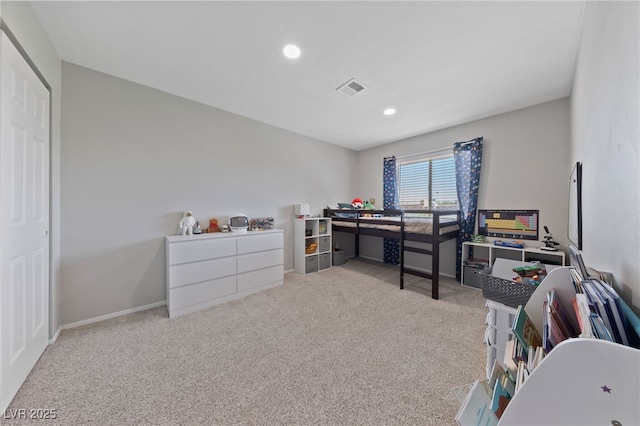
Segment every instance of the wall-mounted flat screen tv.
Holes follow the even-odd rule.
[[[539,236],[538,230],[539,226],[539,210],[478,210],[478,234],[489,237],[513,239],[520,240],[538,240]]]

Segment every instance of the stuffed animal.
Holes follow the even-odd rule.
[[[362,207],[366,210],[375,210],[375,206],[374,205],[369,202],[371,201],[365,200],[364,203],[364,207]]]
[[[184,212],[179,224],[181,231],[181,235],[193,235],[193,229],[196,223],[196,221],[191,211]]]
[[[358,198],[354,198],[351,203],[353,208],[356,209],[362,209],[364,204],[363,203],[362,199]]]
[[[212,233],[217,232],[221,232],[221,231],[218,225],[218,221],[216,218],[212,218],[211,220],[210,218],[208,232]]]

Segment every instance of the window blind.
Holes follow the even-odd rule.
[[[408,157],[403,159],[398,159],[398,180],[399,202],[400,208],[409,210],[414,209],[458,209],[458,201],[456,188],[455,167],[452,152],[448,151],[445,153],[439,152],[417,156]]]

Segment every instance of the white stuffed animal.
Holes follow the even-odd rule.
[[[191,211],[185,211],[182,218],[179,224],[181,231],[181,235],[193,235],[193,229],[196,223],[196,221]]]

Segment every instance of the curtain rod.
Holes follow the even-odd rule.
[[[440,148],[432,150],[400,156],[396,156],[384,157],[384,161],[391,158],[395,158],[401,160],[406,159],[423,156],[426,156],[437,153],[443,153],[454,148],[444,147],[445,148]],[[483,139],[482,135],[481,137],[477,137],[472,139],[468,141],[457,142],[455,143],[465,144],[472,143],[479,139]]]
[[[481,140],[484,138],[482,137],[477,137],[475,138],[467,141],[463,141],[457,142],[455,143],[463,144],[467,144],[472,143],[480,139]]]

